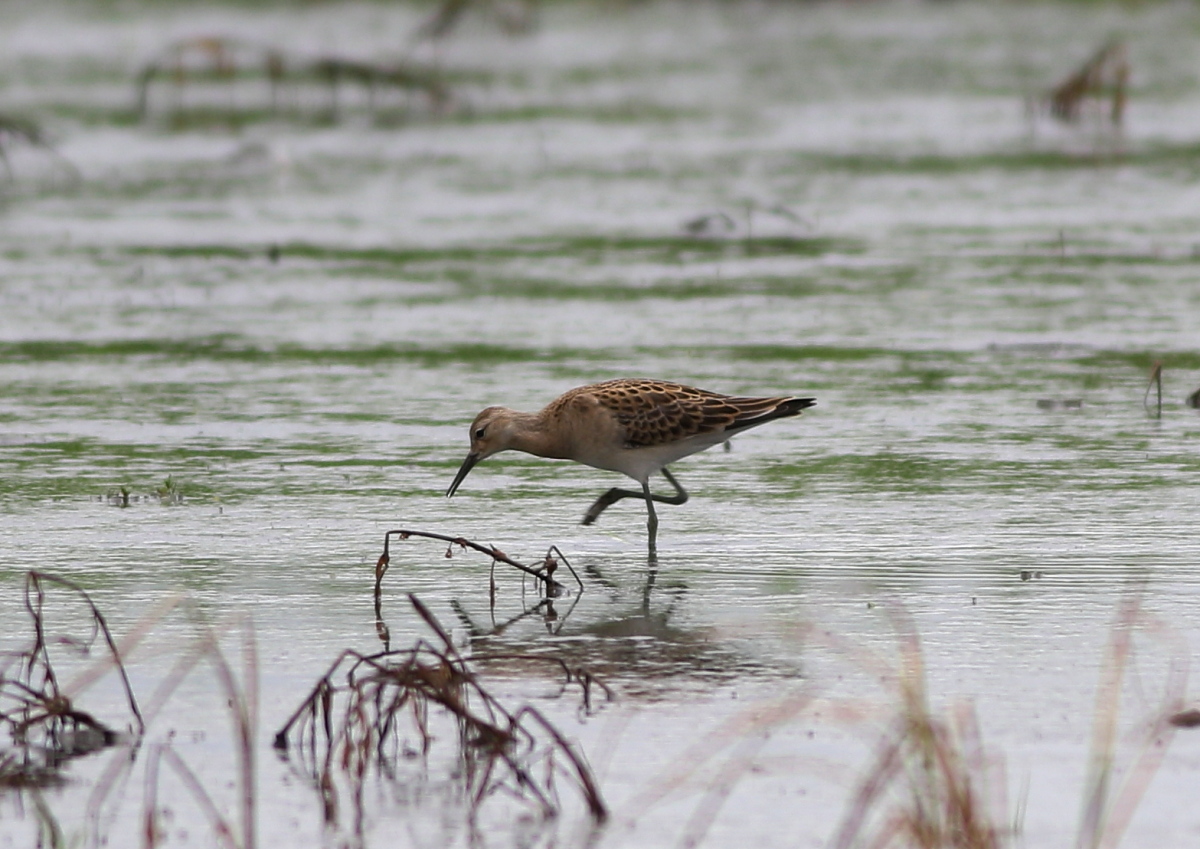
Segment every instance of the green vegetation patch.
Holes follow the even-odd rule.
[[[800,361],[809,360],[855,362],[894,356],[899,352],[893,349],[866,346],[791,345],[783,344],[775,345],[739,345],[726,348],[727,355],[731,358],[746,361]]]
[[[1057,477],[1066,469],[1066,463],[1037,467],[1014,461],[979,461],[905,452],[883,451],[872,454],[844,454],[812,457],[798,463],[777,463],[766,467],[760,473],[764,479],[773,482],[842,482],[854,488],[877,490],[893,490],[924,494],[940,492],[956,488],[1027,488],[1038,478]]]
[[[460,124],[500,123],[522,123],[549,120],[570,120],[600,124],[618,124],[652,122],[669,123],[687,120],[702,120],[709,114],[701,109],[676,106],[647,100],[614,104],[574,105],[555,103],[534,104],[505,108],[481,109],[470,112],[462,112],[451,115],[447,120]]]
[[[1200,349],[1183,351],[1096,351],[1074,358],[1079,365],[1092,368],[1112,368],[1116,367],[1129,368],[1147,372],[1156,364],[1161,363],[1164,369],[1200,370]]]
[[[389,362],[409,362],[430,366],[464,363],[493,364],[509,362],[536,362],[566,356],[588,356],[589,352],[558,349],[552,351],[475,343],[468,343],[426,348],[406,345],[379,345],[362,348],[313,348],[291,345],[268,348],[255,346],[235,337],[216,336],[190,339],[170,339],[156,338],[89,342],[73,340],[36,340],[0,343],[0,358],[42,362],[81,359],[148,357],[183,360],[201,359],[255,363],[274,362],[301,362],[319,364],[368,365]]]
[[[858,490],[919,494],[930,494],[954,491],[1011,491],[1042,490],[1119,491],[1180,486],[1180,473],[1200,469],[1200,460],[1175,455],[1156,457],[1151,461],[1138,460],[1137,451],[1119,450],[1110,442],[1101,449],[1067,439],[1054,441],[1058,449],[1067,449],[1070,456],[1034,462],[1000,458],[966,459],[929,453],[886,451],[869,454],[846,454],[815,456],[796,463],[773,463],[758,472],[764,480],[810,489],[812,485],[843,487]]]
[[[816,257],[833,253],[860,254],[866,249],[859,240],[825,237],[770,237],[750,239],[708,239],[678,235],[650,236],[624,235],[583,235],[572,237],[518,240],[504,244],[460,245],[442,247],[352,248],[293,241],[277,246],[280,259],[305,259],[319,262],[398,266],[417,264],[467,262],[484,264],[513,259],[562,257],[608,261],[625,258],[677,263],[725,258],[790,256]],[[202,244],[129,247],[126,252],[138,256],[256,259],[263,257],[263,247],[255,246]]]
[[[852,173],[873,174],[894,172],[934,175],[973,173],[990,170],[1067,170],[1133,166],[1185,169],[1191,174],[1200,169],[1200,145],[1194,143],[1149,145],[1139,150],[1112,152],[1084,153],[1050,150],[1001,151],[966,155],[861,153],[851,154],[797,154],[796,164],[806,169],[838,170]]]

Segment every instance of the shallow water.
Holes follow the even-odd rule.
[[[315,113],[272,119],[253,84],[239,85],[236,115],[199,101],[172,117],[168,85],[148,121],[131,116],[135,70],[175,37],[224,32],[302,52],[388,59],[421,19],[415,10],[379,5],[308,6],[298,11],[176,6],[92,12],[76,3],[0,10],[0,110],[37,116],[82,176],[75,182],[44,153],[12,147],[13,179],[0,185],[0,610],[6,650],[28,640],[22,588],[26,569],[52,570],[85,586],[119,635],[175,592],[193,606],[159,618],[129,667],[145,699],[206,620],[218,626],[236,658],[238,623],[252,621],[259,654],[258,838],[267,846],[357,839],[322,827],[319,796],[269,749],[271,738],[341,649],[379,650],[371,587],[384,530],[410,528],[466,536],[531,561],[556,544],[582,576],[584,589],[530,614],[535,591],[504,570],[490,610],[487,559],[416,540],[394,543],[382,611],[395,648],[430,634],[404,598],[415,592],[472,652],[558,656],[600,674],[619,697],[587,717],[538,664],[482,667],[500,696],[545,710],[590,758],[615,816],[593,834],[570,794],[560,820],[539,826],[499,803],[473,837],[459,805],[379,779],[368,792],[364,845],[669,845],[698,837],[710,845],[827,846],[901,699],[880,670],[900,663],[895,621],[912,616],[935,708],[973,703],[987,750],[1006,767],[988,794],[1027,847],[1063,846],[1076,832],[1099,676],[1121,598],[1140,591],[1145,617],[1123,706],[1123,765],[1139,753],[1137,730],[1159,715],[1164,676],[1196,643],[1198,415],[1182,399],[1200,385],[1197,11],[1182,6],[662,5],[545,8],[537,32],[513,40],[476,19],[438,47],[409,51],[458,74],[458,103],[445,117],[419,103],[376,123],[361,102],[332,124]],[[661,376],[731,393],[815,395],[816,409],[676,465],[693,500],[661,511],[659,568],[647,570],[643,511],[626,501],[589,528],[577,521],[612,476],[516,454],[489,459],[446,501],[474,413],[493,402],[531,410],[573,385],[620,375]],[[1113,32],[1128,39],[1135,74],[1127,125],[1119,137],[1095,121],[1070,129],[1026,116],[1022,98],[1061,77]],[[233,738],[216,679],[198,668],[150,727],[150,742],[170,740],[222,804],[232,808]],[[98,827],[80,813],[109,755],[77,760],[43,800],[66,835],[138,840],[145,790],[138,772],[110,797]],[[1186,791],[1200,743],[1179,733],[1133,819],[1127,845],[1187,845],[1200,827]],[[212,842],[209,824],[185,790],[164,781],[168,844]],[[26,845],[39,826],[29,796],[0,795],[0,845]],[[122,723],[119,697],[109,680],[81,696],[84,707]],[[1162,418],[1143,403],[1152,363],[1165,364]],[[715,214],[710,235],[689,235],[684,223]]]

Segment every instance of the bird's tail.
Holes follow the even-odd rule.
[[[787,417],[800,414],[803,410],[813,406],[817,403],[815,398],[788,398],[782,399],[768,418],[776,418]]]
[[[802,411],[817,404],[815,398],[779,397],[772,398],[735,399],[745,404],[745,412],[732,424],[726,428],[726,433],[731,433],[760,425],[775,419],[799,415]]]

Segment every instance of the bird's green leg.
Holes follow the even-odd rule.
[[[613,504],[625,498],[647,499],[645,487],[644,492],[640,492],[618,488],[612,488],[600,496],[586,512],[581,524],[586,525],[593,524],[606,509]],[[662,468],[662,473],[675,489],[677,494],[670,496],[650,494],[649,499],[657,502],[675,505],[682,505],[688,500],[689,495],[667,468]]]
[[[658,524],[657,516],[653,503],[655,499],[651,493],[649,487],[648,479],[643,485],[643,491],[648,514],[648,520],[647,524],[648,532],[648,545],[649,555],[651,559],[656,559],[657,551],[656,540]]]

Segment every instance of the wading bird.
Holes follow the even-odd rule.
[[[446,495],[452,497],[474,465],[503,450],[517,450],[543,457],[570,460],[601,469],[624,473],[641,484],[641,492],[613,487],[598,498],[583,517],[582,524],[591,525],[609,505],[628,497],[645,500],[648,514],[648,542],[651,555],[656,552],[657,518],[653,502],[681,505],[688,500],[688,494],[666,467],[674,461],[716,445],[743,431],[776,419],[793,416],[814,405],[816,399],[792,397],[744,397],[728,396],[670,382],[645,379],[616,379],[569,390],[537,413],[525,413],[498,406],[485,408],[473,421],[470,432],[471,447]],[[649,477],[660,471],[675,490],[673,497],[650,493]]]

